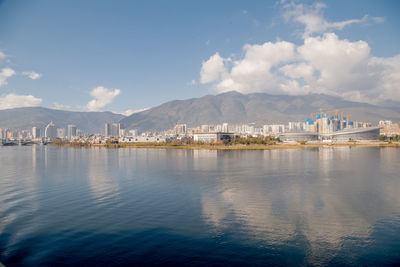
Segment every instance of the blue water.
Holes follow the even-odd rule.
[[[214,266],[273,265],[297,266],[310,265],[352,266],[361,265],[400,265],[400,148],[349,147],[254,151],[216,151],[198,150],[61,148],[48,146],[0,147],[0,261],[7,266],[83,266],[160,265],[210,265]]]

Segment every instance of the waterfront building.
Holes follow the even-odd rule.
[[[134,137],[135,137],[139,134],[137,134],[137,130],[129,130],[129,136]]]
[[[213,132],[215,133],[209,132],[211,133],[194,133],[193,138],[194,141],[202,142],[207,143],[217,142],[218,141],[229,140],[234,137],[234,134],[233,133],[221,132]]]
[[[82,130],[78,128],[76,130],[76,136],[83,136],[84,134],[83,130]]]
[[[68,125],[67,128],[67,136],[68,140],[70,140],[74,137],[76,136],[77,131],[77,127],[74,125]]]
[[[337,109],[334,113],[330,112],[321,112],[315,115],[315,121],[311,118],[307,118],[304,124],[304,130],[299,129],[295,123],[289,123],[289,132],[280,134],[279,136],[282,141],[301,141],[324,140],[336,140],[340,141],[357,140],[374,140],[378,139],[381,126],[372,128],[370,123],[366,123],[355,121],[350,121],[349,116],[339,115]],[[381,123],[381,125],[389,125],[391,122],[386,121]]]
[[[15,139],[13,138],[17,136],[17,133],[12,131],[11,130],[7,128],[5,131],[5,135],[7,139]]]
[[[111,126],[111,135],[108,136],[116,137],[120,137],[122,133],[121,130],[122,128],[123,130],[123,128],[122,124],[118,123],[113,123]]]
[[[111,125],[109,123],[105,123],[105,127],[104,134],[105,137],[109,137],[111,134]]]
[[[205,133],[209,132],[209,125],[201,125],[201,132]]]
[[[166,142],[166,138],[162,136],[123,136],[125,137],[120,137],[118,141],[121,143],[153,143],[157,142],[158,143],[162,142]]]
[[[32,127],[32,137],[33,139],[37,139],[41,137],[40,128],[38,127]]]
[[[291,132],[296,132],[305,131],[305,122],[289,122],[288,125],[288,131]]]
[[[285,131],[285,125],[281,124],[278,124],[274,125],[264,125],[263,128],[264,135],[269,134],[275,134],[284,133]]]
[[[400,135],[400,128],[398,123],[393,123],[392,121],[388,120],[384,121],[380,121],[379,124],[379,125],[381,128],[380,134],[386,136],[391,136]]]
[[[64,128],[57,128],[57,138],[64,139],[66,138],[66,129]]]
[[[187,128],[186,124],[179,124],[175,125],[175,126],[173,130],[175,134],[180,135],[186,134],[187,130]]]
[[[281,141],[317,141],[318,139],[318,133],[314,132],[285,132],[287,133],[282,133],[279,137]]]
[[[50,122],[45,128],[45,136],[48,140],[52,140],[56,138],[57,138],[57,133],[56,126],[52,123],[54,122]]]
[[[222,126],[222,132],[229,132],[229,127],[228,123],[223,123]]]

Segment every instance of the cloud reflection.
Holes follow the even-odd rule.
[[[208,224],[212,225],[217,230],[226,230],[235,227],[237,236],[251,242],[262,242],[270,244],[282,244],[295,239],[295,236],[303,236],[309,244],[310,257],[315,258],[323,257],[322,253],[330,249],[338,250],[346,238],[368,238],[372,228],[377,221],[399,211],[400,203],[400,195],[395,193],[394,188],[400,188],[400,181],[390,173],[383,177],[386,172],[379,168],[381,161],[387,158],[392,151],[383,149],[339,147],[341,148],[325,148],[306,150],[275,150],[260,152],[239,152],[244,154],[221,155],[222,159],[218,158],[222,172],[215,190],[204,193],[202,197],[203,216]],[[234,165],[229,163],[225,158],[243,156],[247,159]],[[362,149],[369,149],[368,153],[363,153]],[[263,168],[253,168],[260,165]],[[365,167],[366,162],[371,165]]]

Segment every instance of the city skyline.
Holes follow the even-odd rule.
[[[103,133],[85,133],[74,125],[70,124],[63,128],[58,128],[52,121],[47,124],[42,135],[40,127],[33,126],[31,130],[14,131],[8,128],[0,128],[0,138],[9,146],[8,140],[18,140],[27,144],[33,141],[48,142],[55,140],[87,144],[105,144],[109,141],[120,143],[140,143],[157,142],[168,143],[185,140],[210,143],[217,140],[222,141],[237,138],[261,138],[272,137],[284,142],[302,142],[331,140],[342,141],[362,140],[367,141],[377,140],[381,137],[390,138],[394,136],[398,138],[400,134],[399,124],[388,120],[380,120],[378,126],[374,126],[369,122],[351,120],[349,115],[337,110],[322,110],[310,114],[304,121],[292,121],[285,124],[266,124],[262,125],[255,123],[231,123],[192,125],[188,127],[186,123],[175,124],[173,128],[160,131],[139,132],[137,129],[127,128],[121,123],[113,123],[105,122]]]
[[[359,101],[400,100],[398,91],[399,53],[397,29],[400,23],[396,13],[400,5],[395,1],[356,1],[294,2],[288,1],[243,3],[239,2],[225,2],[213,3],[213,9],[208,4],[176,2],[169,4],[158,2],[155,8],[149,3],[120,2],[120,5],[110,5],[105,2],[62,2],[40,1],[30,2],[3,1],[0,5],[0,90],[0,109],[22,106],[41,106],[68,110],[91,111],[109,110],[125,114],[155,106],[170,99],[182,99],[231,90],[242,92],[262,92],[288,94],[325,93]],[[319,48],[331,51],[338,64],[329,66],[317,60],[330,61],[326,54],[318,54]],[[345,74],[350,70],[342,67],[344,61],[347,68],[357,67],[357,71]]]

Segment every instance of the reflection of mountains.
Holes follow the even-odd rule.
[[[236,165],[229,164],[229,158],[219,161],[222,175],[217,188],[204,194],[202,199],[204,216],[207,222],[215,227],[217,231],[229,228],[235,225],[235,233],[253,242],[258,240],[272,244],[283,244],[301,235],[309,242],[312,256],[317,257],[327,249],[339,249],[341,244],[346,237],[363,238],[368,237],[373,226],[377,220],[393,215],[391,213],[399,210],[400,198],[395,189],[400,187],[400,181],[394,178],[396,174],[380,168],[386,164],[380,162],[390,157],[394,150],[386,149],[369,149],[368,153],[363,153],[363,148],[354,149],[344,148],[325,148],[313,150],[275,150],[256,153],[232,153],[231,157],[243,157],[243,161],[236,161]],[[262,166],[262,169],[251,169],[255,166]],[[238,225],[244,225],[241,229],[237,229]],[[362,166],[366,162],[370,166]]]

